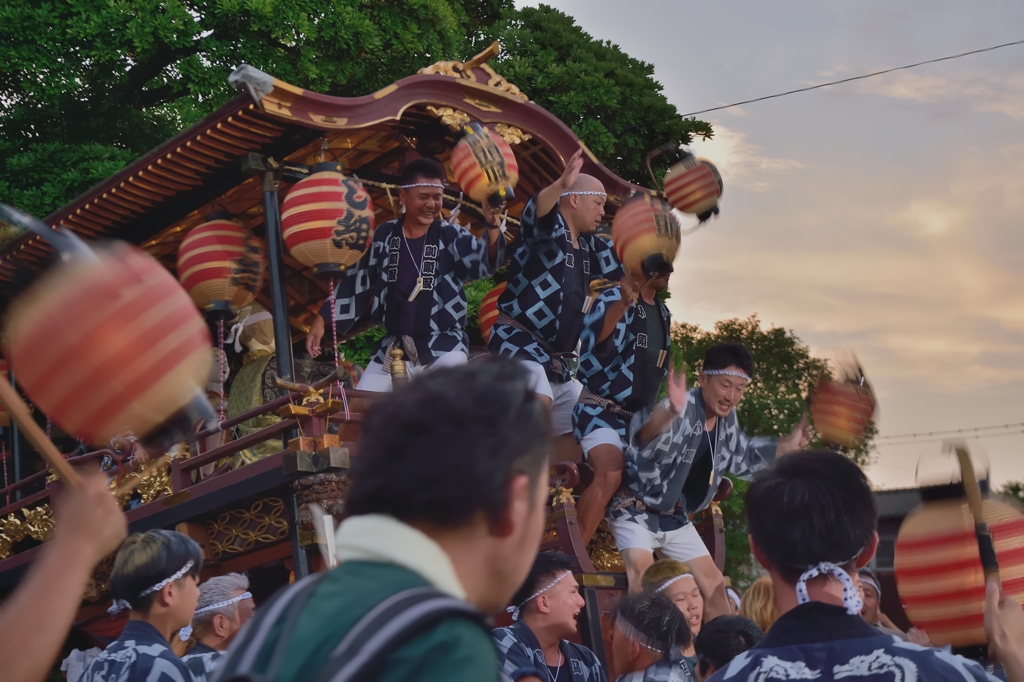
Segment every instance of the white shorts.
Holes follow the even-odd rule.
[[[383,368],[383,364],[375,360],[369,363],[358,383],[357,388],[361,390],[376,392],[388,392],[392,391],[391,374]],[[468,359],[466,353],[460,350],[455,350],[446,353],[428,365],[422,366],[407,360],[405,361],[408,378],[412,378],[430,369],[437,369],[465,364]]]
[[[554,436],[573,432],[572,414],[582,389],[582,384],[575,380],[563,384],[549,382],[545,368],[537,362],[524,360],[521,363],[530,371],[530,386],[536,393],[546,396],[552,401],[551,414]]]
[[[626,549],[641,549],[653,552],[660,548],[666,557],[679,561],[686,562],[698,557],[710,555],[703,541],[692,523],[688,523],[681,528],[671,531],[653,533],[640,524],[630,521],[609,519],[607,522],[620,552]]]
[[[615,429],[605,427],[595,429],[581,439],[580,443],[585,458],[590,450],[595,447],[602,445],[609,445],[615,447],[621,451],[624,449],[622,439],[619,434]]]

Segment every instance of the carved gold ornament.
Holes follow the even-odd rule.
[[[261,545],[270,544],[288,537],[288,523],[284,516],[284,502],[279,498],[271,497],[256,501],[249,509],[234,509],[220,515],[217,520],[204,523],[210,542],[210,550],[214,559],[219,560],[224,554],[240,554],[256,548]]]
[[[625,570],[624,563],[615,543],[614,539],[604,520],[598,529],[588,545],[587,550],[593,564],[598,571],[605,572],[621,572]]]
[[[0,522],[0,559],[4,559],[11,555],[13,547],[26,537],[42,542],[48,540],[52,534],[54,525],[52,511],[49,504],[43,504],[31,509],[23,508],[10,514]]]
[[[489,47],[466,62],[452,61],[441,61],[421,69],[417,73],[429,75],[441,75],[478,82],[474,69],[479,68],[487,74],[488,78],[486,85],[523,101],[529,101],[529,97],[516,86],[510,83],[490,66],[487,61],[497,56],[500,51],[500,44],[495,40]]]
[[[465,112],[448,107],[440,107],[426,106],[427,111],[437,118],[453,132],[461,132],[464,125],[468,124],[471,119]]]
[[[532,139],[532,135],[527,133],[523,133],[519,128],[502,123],[495,125],[495,131],[510,145],[516,145],[528,140]]]

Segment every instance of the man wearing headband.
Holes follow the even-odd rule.
[[[585,459],[594,472],[593,480],[580,497],[577,510],[583,542],[588,544],[605,514],[606,505],[621,484],[627,426],[634,413],[643,408],[653,409],[667,373],[670,345],[671,317],[667,307],[655,294],[668,288],[670,272],[646,282],[637,279],[644,276],[629,272],[622,280],[619,287],[611,288],[599,295],[586,315],[580,337],[581,349],[578,377],[584,388],[573,411],[574,436],[581,445]]]
[[[81,677],[81,682],[192,682],[193,678],[189,669],[173,651],[169,643],[171,636],[191,623],[199,595],[198,578],[203,562],[201,549],[193,539],[174,531],[152,530],[128,538],[117,553],[110,579],[110,587],[113,604],[108,610],[113,616],[124,610],[129,610],[128,620],[120,636],[92,661]]]
[[[692,635],[680,611],[662,594],[652,591],[634,595],[623,596],[613,611],[611,646],[615,668],[619,675],[616,682],[694,682],[690,668],[681,661],[681,651],[692,644]]]
[[[507,287],[498,300],[499,314],[492,329],[489,344],[491,352],[520,360],[530,369],[534,389],[551,408],[552,421],[558,445],[555,455],[559,459],[578,459],[579,449],[572,435],[572,412],[582,388],[581,384],[573,379],[566,361],[575,354],[582,328],[590,281],[597,278],[617,280],[624,276],[610,241],[593,235],[602,220],[606,195],[600,180],[580,172],[583,162],[581,149],[569,159],[562,176],[534,196],[523,210],[521,227],[513,246]]]
[[[180,638],[187,641],[193,634],[197,643],[181,659],[189,667],[196,682],[205,682],[209,680],[234,637],[254,613],[252,594],[248,592],[249,579],[238,572],[210,578],[200,586],[200,594],[191,627],[183,628],[179,634]]]
[[[862,599],[850,576],[870,561],[879,543],[876,528],[877,513],[870,485],[862,470],[844,455],[825,451],[804,451],[780,459],[775,466],[761,473],[750,486],[745,501],[751,549],[756,560],[770,573],[781,615],[761,641],[715,674],[710,680],[814,679],[824,682],[841,679],[946,681],[993,680],[978,663],[940,650],[925,648],[879,632],[860,617]]]
[[[370,247],[358,265],[341,274],[335,290],[333,315],[329,300],[325,302],[307,334],[306,348],[312,358],[320,355],[325,334],[334,319],[339,338],[368,312],[385,329],[386,335],[374,346],[372,358],[359,382],[359,390],[389,391],[391,387],[390,366],[392,348],[402,348],[410,377],[431,366],[438,368],[467,362],[468,338],[465,330],[468,306],[463,283],[492,275],[504,258],[505,239],[485,207],[488,223],[486,238],[479,239],[463,227],[441,219],[446,171],[435,161],[422,157],[407,164],[401,174],[399,197],[403,212],[401,217],[376,227]],[[327,333],[327,349],[333,342],[333,335]]]
[[[644,573],[640,581],[644,590],[662,594],[674,604],[683,615],[694,637],[701,631],[704,611],[704,600],[688,565],[672,559],[661,559],[656,561]],[[696,653],[693,643],[683,649],[683,658],[693,674],[696,666]]]
[[[698,386],[686,391],[685,374],[670,373],[667,398],[652,411],[644,409],[634,415],[630,424],[622,486],[608,504],[608,523],[624,561],[632,590],[639,589],[639,578],[654,560],[653,551],[660,548],[667,557],[688,563],[704,597],[707,619],[730,614],[723,578],[688,516],[708,507],[726,472],[745,478],[774,461],[776,457],[799,449],[808,441],[807,425],[805,417],[785,438],[748,437],[739,426],[736,409],[755,370],[752,356],[744,345],[736,343],[718,343],[706,351]]]
[[[512,614],[513,626],[492,630],[492,637],[503,660],[503,670],[515,682],[524,675],[532,674],[550,682],[607,682],[607,676],[596,655],[584,646],[567,641],[578,632],[577,619],[584,603],[572,571],[575,560],[566,554],[555,552],[543,552],[538,555],[525,581],[512,600],[512,605],[507,610]]]

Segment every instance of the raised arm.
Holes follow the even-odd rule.
[[[648,420],[641,428],[639,434],[639,442],[642,447],[647,445],[659,435],[667,430],[671,425],[684,411],[688,398],[685,369],[685,364],[678,374],[670,366],[667,382],[668,399],[657,406]]]
[[[571,156],[561,176],[553,183],[539,192],[536,201],[537,216],[547,215],[555,206],[564,192],[568,190],[578,177],[583,164],[581,148]]]

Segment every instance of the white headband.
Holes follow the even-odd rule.
[[[190,559],[181,569],[169,577],[149,588],[141,592],[138,596],[143,597],[160,590],[169,584],[181,578],[188,573],[195,563]],[[108,610],[109,614],[114,615],[123,610],[132,608],[131,603],[123,599],[115,599],[112,605]]]
[[[703,374],[710,376],[731,376],[741,378],[750,381],[751,379],[747,374],[738,371],[719,369],[721,370],[703,370]]]
[[[655,590],[655,593],[660,593],[667,589],[671,585],[677,581],[683,578],[688,577],[693,578],[694,576],[689,573],[684,573],[669,579],[661,586]]]
[[[661,642],[653,641],[641,632],[623,617],[620,615],[616,617],[615,624],[628,638],[642,647],[656,653],[664,655],[668,647]]]
[[[882,591],[879,583],[875,580],[869,576],[863,574],[859,576],[862,583],[866,583],[874,588],[879,598],[881,597]]]
[[[584,195],[603,196],[607,196],[607,193],[603,191],[566,191],[559,196],[563,197],[571,195]]]
[[[738,610],[741,604],[741,599],[737,593],[730,587],[726,587],[726,593],[729,598],[732,599]]]
[[[572,572],[567,570],[560,574],[551,582],[543,588],[532,595],[516,606],[509,606],[505,611],[511,614],[513,622],[517,622],[519,620],[521,608],[531,601],[552,588],[560,581],[567,576],[571,576]]]
[[[246,599],[252,598],[251,592],[244,592],[236,597],[209,605],[195,611],[193,617],[193,623],[198,615],[219,609],[236,603]],[[188,625],[180,629],[178,634],[180,641],[188,641],[191,636],[193,629],[192,625]]]
[[[235,351],[241,353],[243,349],[240,340],[241,333],[244,327],[266,320],[272,319],[272,313],[265,311],[259,311],[248,316],[243,320],[234,324],[231,328],[227,338],[225,339],[226,343],[230,343],[234,342]]]
[[[830,562],[821,562],[807,570],[800,576],[796,584],[796,591],[799,605],[810,602],[806,584],[808,580],[821,575],[831,575],[839,579],[843,585],[843,602],[849,615],[859,614],[863,605],[862,599],[849,574],[838,565]]]
[[[429,183],[426,182],[422,183],[413,183],[400,186],[400,189],[406,189],[406,190],[418,187],[432,187],[441,189],[443,191],[445,188],[443,184],[437,183]]]

